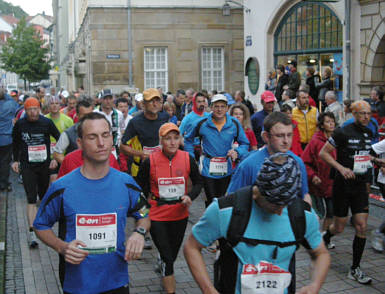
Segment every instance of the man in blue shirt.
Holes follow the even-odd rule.
[[[264,141],[262,139],[262,132],[264,119],[271,113],[273,112],[274,107],[276,100],[275,96],[273,95],[275,94],[270,91],[266,91],[261,94],[261,103],[263,107],[263,109],[262,110],[255,113],[251,116],[251,121],[254,133],[256,137],[258,145],[258,149],[264,145]]]
[[[0,92],[0,191],[5,189],[11,191],[12,188],[9,182],[9,176],[10,166],[12,151],[12,136],[13,120],[17,111],[18,105],[11,97],[2,90]]]
[[[241,240],[232,248],[238,259],[237,281],[235,293],[269,293],[270,288],[275,288],[275,293],[286,293],[291,280],[289,269],[290,261],[296,249],[295,244],[279,247],[273,243],[294,242],[295,238],[290,222],[287,206],[295,200],[301,184],[299,166],[297,162],[287,154],[278,153],[269,157],[264,163],[252,191],[251,211],[248,224]],[[234,207],[221,207],[217,199],[214,200],[199,221],[193,228],[184,248],[186,260],[195,279],[203,293],[218,293],[211,282],[200,250],[215,240],[221,238],[226,238]],[[318,293],[326,277],[330,261],[330,256],[321,238],[317,216],[311,211],[305,211],[306,227],[304,238],[309,254],[313,261],[313,271],[311,283],[301,289],[298,293]],[[264,240],[268,242],[261,242],[254,246],[246,240]]]
[[[109,158],[113,145],[111,126],[103,114],[93,112],[83,117],[78,126],[78,143],[83,152],[84,165],[52,183],[44,198],[34,222],[34,228],[38,237],[45,243],[60,254],[59,271],[64,293],[99,293],[128,294],[128,272],[127,262],[140,257],[144,244],[144,235],[151,225],[147,216],[148,210],[146,200],[141,195],[140,189],[131,176],[109,167]],[[137,227],[128,239],[125,238],[126,215],[132,215],[136,220]],[[58,220],[59,224],[59,238],[55,236],[51,228]]]

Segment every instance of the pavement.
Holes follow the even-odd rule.
[[[40,242],[38,249],[29,249],[28,244],[27,221],[25,209],[26,205],[26,200],[23,186],[17,182],[16,174],[11,174],[13,191],[8,193],[0,192],[0,293],[55,294],[62,293],[58,276],[58,254]],[[346,278],[352,259],[351,247],[354,231],[351,226],[347,226],[344,233],[332,239],[337,247],[331,251],[332,263],[326,280],[320,293],[385,293],[385,253],[378,253],[372,250],[368,241],[361,264],[361,269],[373,278],[372,285],[364,286]],[[154,265],[157,254],[156,248],[151,250],[145,250],[141,259],[130,263],[128,267],[130,278],[130,293],[163,293],[159,274],[154,271]],[[175,274],[178,294],[192,294],[201,292],[191,275],[181,251],[175,264]],[[297,287],[301,287],[309,282],[310,259],[304,249],[300,249],[297,255]],[[190,211],[190,216],[185,239],[190,232],[193,224],[197,221],[204,211],[204,202],[201,196],[193,202]],[[212,276],[215,254],[202,250],[210,275]],[[369,232],[381,224],[380,217],[369,216]],[[133,221],[130,220],[127,232],[132,232]],[[384,217],[385,210],[381,210],[378,215]],[[2,247],[3,241],[6,248]]]

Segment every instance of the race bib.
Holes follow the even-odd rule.
[[[363,174],[367,172],[368,168],[371,168],[372,166],[369,155],[355,155],[354,158],[354,163],[353,172],[356,174]]]
[[[117,241],[117,213],[107,213],[105,214],[98,214],[94,215],[88,214],[76,214],[76,239],[83,242],[88,246],[80,248],[83,250],[89,251],[90,254],[101,254],[108,253],[116,251]]]
[[[143,146],[143,151],[144,151],[149,154],[154,153],[152,152],[160,151],[161,149],[161,148],[158,144],[158,146],[151,147]]]
[[[29,162],[44,162],[47,158],[47,150],[46,145],[39,145],[35,146],[28,146],[28,158]]]
[[[51,157],[52,157],[54,150],[55,145],[56,147],[56,142],[51,142],[50,145],[50,151]]]
[[[271,263],[265,261],[261,261],[258,265],[248,264],[244,265],[242,271],[241,278],[241,282],[242,294],[283,294],[286,288],[290,285],[291,279],[291,273],[280,268],[281,267],[276,266]]]
[[[158,179],[158,183],[159,197],[165,200],[176,200],[178,199],[185,194],[185,181],[184,177],[175,177],[173,178],[160,178]]]
[[[210,159],[209,171],[210,175],[214,175],[221,176],[226,175],[228,170],[228,162],[226,158],[224,157],[214,157]]]

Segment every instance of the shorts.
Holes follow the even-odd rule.
[[[41,201],[48,188],[49,184],[49,174],[50,176],[49,167],[49,163],[42,163],[44,164],[35,165],[25,164],[21,164],[21,173],[22,175],[24,188],[26,193],[27,199],[28,204],[36,204],[38,195]]]
[[[333,187],[333,202],[334,216],[339,217],[347,217],[349,208],[350,207],[352,215],[359,213],[369,213],[369,197],[366,182],[360,182],[348,180],[340,179],[339,178],[334,180]]]
[[[229,176],[221,178],[214,178],[206,177],[202,176],[203,181],[203,185],[207,201],[206,199],[205,204],[207,208],[209,205],[215,197],[218,198],[224,196],[226,192],[230,182],[231,178],[231,176]]]

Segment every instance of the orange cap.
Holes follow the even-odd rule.
[[[36,107],[40,108],[40,104],[38,100],[37,99],[33,97],[29,97],[24,103],[24,108],[27,109],[32,107]]]
[[[166,123],[162,125],[159,130],[159,136],[162,137],[166,136],[170,131],[175,131],[179,134],[180,134],[180,130],[179,130],[178,126],[173,123]]]
[[[154,88],[150,88],[143,91],[143,100],[145,101],[149,101],[156,97],[159,98],[160,98],[160,94],[158,90]]]

